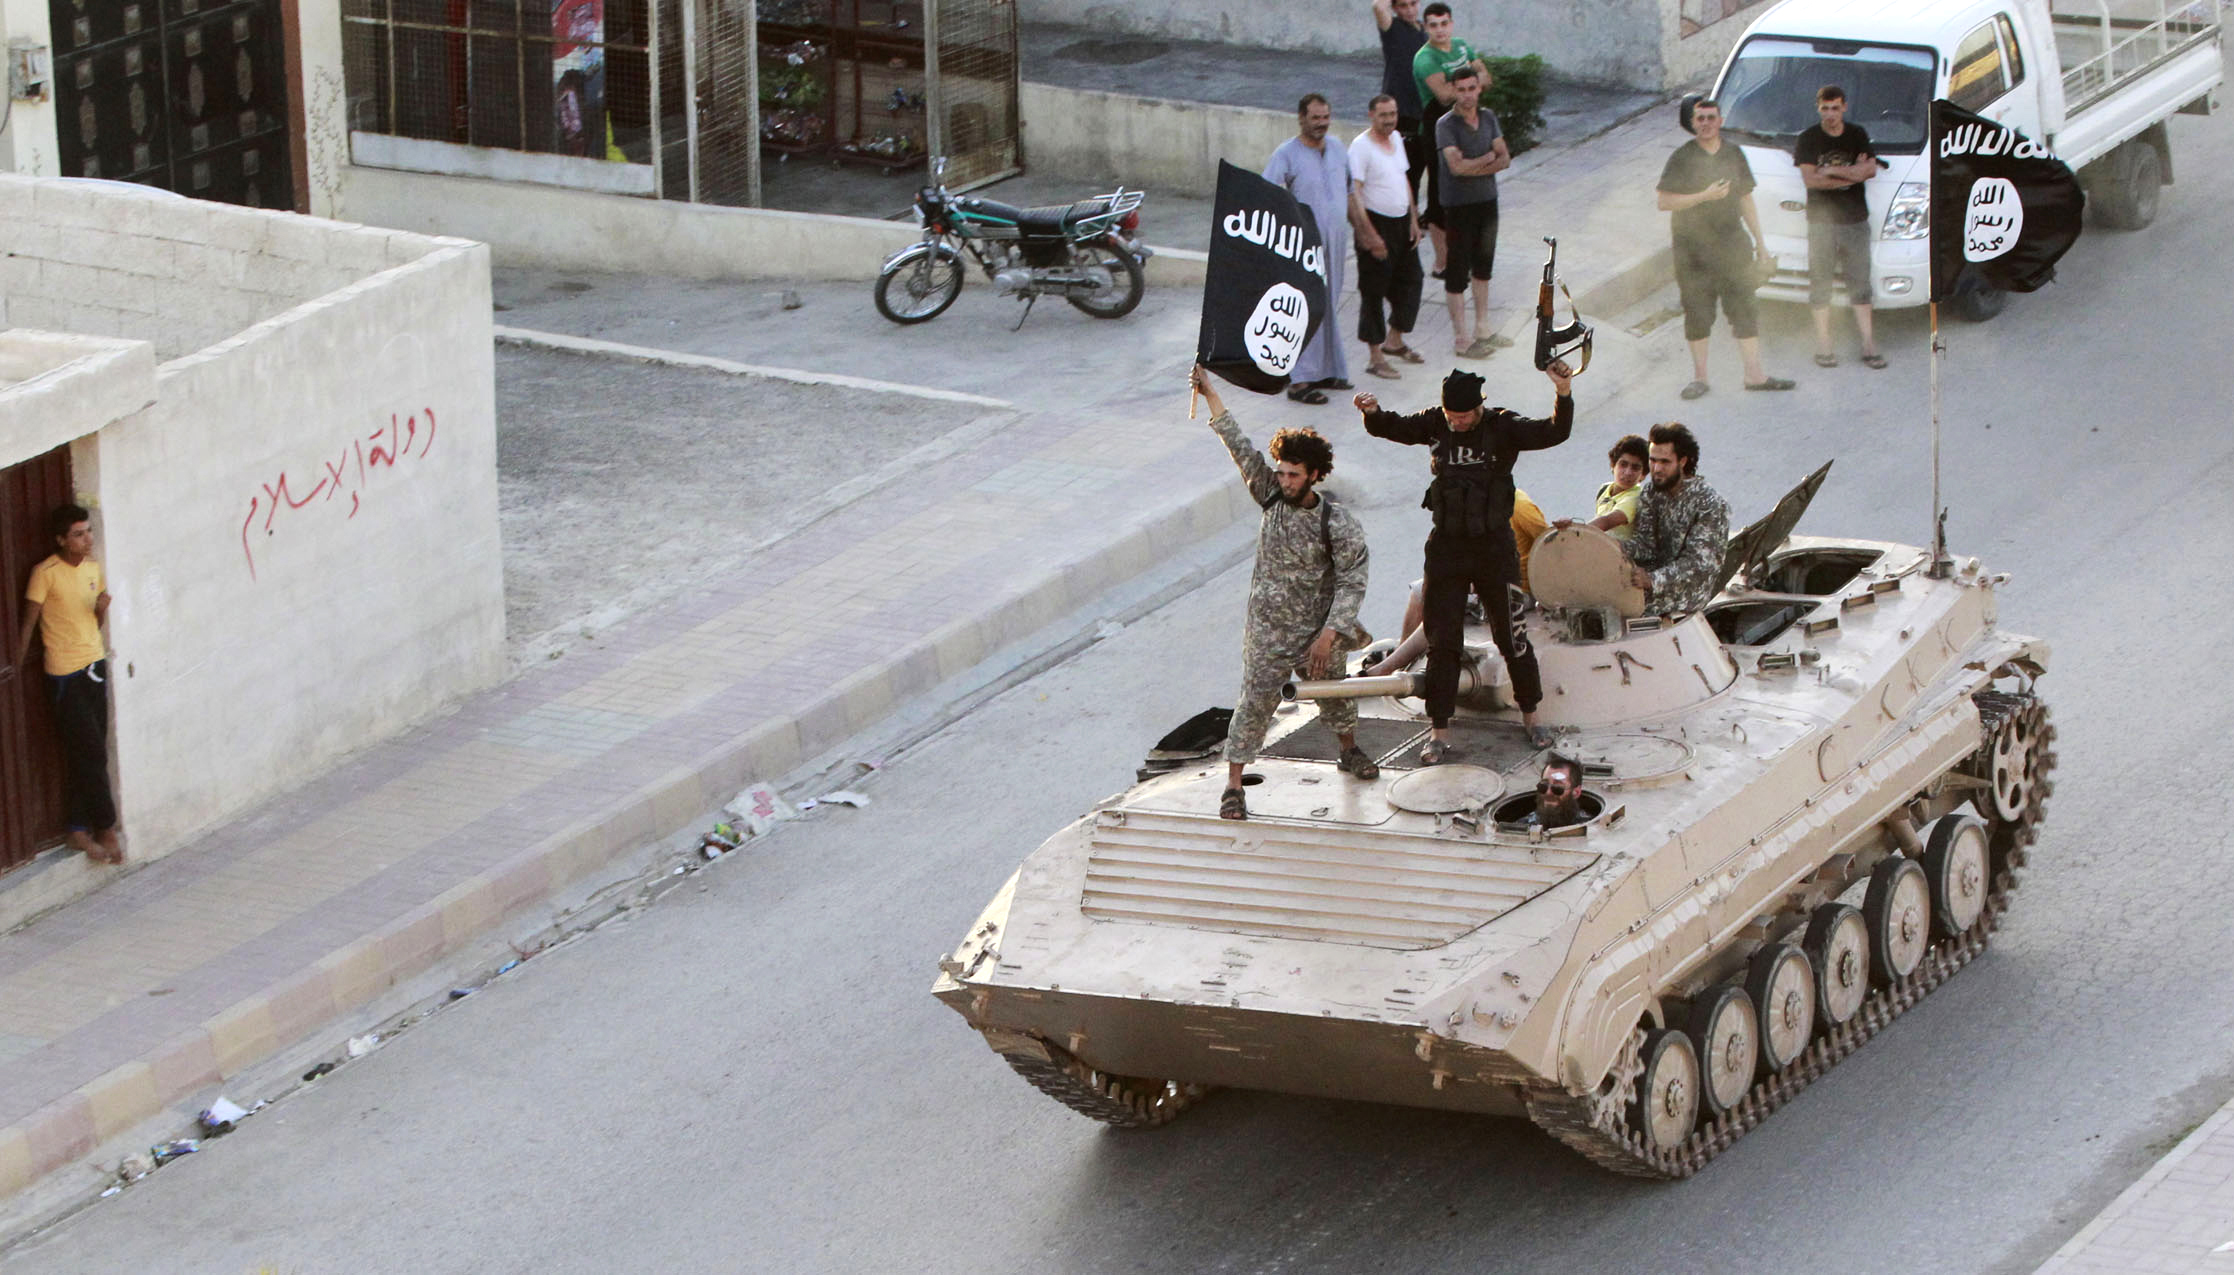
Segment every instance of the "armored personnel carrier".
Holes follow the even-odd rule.
[[[947,959],[933,988],[1027,1081],[1085,1115],[1129,1128],[1164,1124],[1215,1087],[1232,1086],[1524,1117],[1606,1169],[1653,1178],[1689,1176],[1981,952],[2000,921],[2050,792],[2054,732],[2033,686],[2049,658],[2044,643],[1998,628],[1994,576],[1976,561],[1886,542],[1791,536],[1822,471],[1732,541],[1715,600],[1687,617],[1646,617],[1609,538],[1580,525],[1539,540],[1530,565],[1540,607],[1526,619],[1546,687],[1539,713],[1586,774],[1578,823],[1532,821],[1543,751],[1528,746],[1485,631],[1472,630],[1458,765],[1419,766],[1426,731],[1415,674],[1304,684],[1250,778],[1250,820],[1218,819],[1224,767],[1208,740],[1170,739],[1142,780],[1048,839],[1001,889]],[[1359,698],[1359,741],[1384,767],[1371,783],[1338,772],[1334,740],[1308,701],[1332,695]]]

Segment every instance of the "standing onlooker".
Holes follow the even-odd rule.
[[[1487,332],[1488,284],[1492,274],[1498,225],[1497,183],[1494,174],[1511,166],[1510,154],[1495,114],[1479,104],[1485,80],[1471,64],[1452,70],[1449,82],[1457,95],[1452,108],[1435,126],[1449,264],[1442,277],[1457,352],[1461,357],[1482,358],[1513,343],[1510,338]],[[1466,327],[1464,297],[1471,286],[1473,328]]]
[[[1872,313],[1870,216],[1864,183],[1880,170],[1865,128],[1845,121],[1847,101],[1842,87],[1827,84],[1816,94],[1819,123],[1800,134],[1793,153],[1807,189],[1809,296],[1817,340],[1816,365],[1827,368],[1838,366],[1830,335],[1830,303],[1834,275],[1843,275],[1862,344],[1862,363],[1875,370],[1887,367],[1875,344]]]
[[[1440,118],[1457,99],[1449,77],[1461,66],[1471,66],[1486,82],[1487,68],[1469,44],[1454,37],[1454,16],[1448,4],[1437,0],[1421,10],[1426,42],[1414,55],[1413,73],[1421,108],[1421,139],[1431,152],[1435,150],[1435,128]],[[1444,278],[1447,264],[1447,248],[1441,198],[1440,167],[1431,153],[1427,167],[1427,191],[1422,222],[1430,228],[1434,252],[1434,276]]]
[[[57,550],[33,569],[25,595],[29,603],[15,664],[28,662],[34,635],[39,638],[64,756],[68,844],[99,863],[122,863],[116,815],[108,778],[106,652],[102,631],[110,601],[101,564],[90,556],[93,545],[89,511],[73,504],[54,509],[48,524]]]
[[[1368,346],[1368,374],[1394,380],[1401,374],[1387,361],[1392,357],[1419,364],[1424,358],[1410,348],[1406,339],[1416,322],[1424,282],[1416,246],[1421,232],[1405,175],[1406,159],[1398,129],[1398,103],[1386,93],[1373,97],[1368,108],[1370,127],[1353,141],[1348,150],[1351,184],[1351,222],[1356,234],[1359,302],[1358,338]],[[1384,299],[1389,311],[1384,319]]]
[[[1323,94],[1307,93],[1298,103],[1298,135],[1276,149],[1262,174],[1266,179],[1287,189],[1314,217],[1321,239],[1329,315],[1299,355],[1287,392],[1290,400],[1314,404],[1327,403],[1326,389],[1351,389],[1333,318],[1344,288],[1344,263],[1349,251],[1350,173],[1346,147],[1338,137],[1329,136],[1332,110]]]
[[[1394,100],[1398,114],[1398,133],[1406,152],[1406,184],[1416,203],[1420,178],[1430,158],[1430,145],[1421,130],[1422,112],[1419,87],[1413,73],[1413,60],[1427,38],[1419,16],[1420,0],[1372,0],[1372,7],[1379,30],[1384,63],[1381,92]]]
[[[1742,354],[1747,390],[1789,390],[1795,382],[1769,376],[1761,365],[1754,293],[1757,283],[1755,261],[1770,262],[1752,195],[1755,183],[1742,149],[1720,139],[1720,105],[1711,99],[1696,101],[1690,123],[1695,138],[1676,149],[1667,162],[1657,184],[1657,208],[1672,213],[1673,264],[1694,364],[1694,379],[1680,393],[1688,401],[1708,393],[1707,344],[1718,298]]]

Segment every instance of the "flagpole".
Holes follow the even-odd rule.
[[[1930,303],[1930,404],[1932,431],[1932,526],[1930,575],[1934,578],[1942,578],[1949,573],[1944,534],[1941,482],[1941,360],[1944,348],[1939,334],[1939,306],[1936,299]]]

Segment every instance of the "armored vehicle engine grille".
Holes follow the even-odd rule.
[[[1202,818],[1127,811],[1121,823],[1107,821],[1095,829],[1081,902],[1082,913],[1096,919],[1169,925],[1255,936],[1306,939],[1405,950],[1443,945],[1501,916],[1597,861],[1599,854],[1569,845],[1522,846],[1253,821],[1233,826]]]

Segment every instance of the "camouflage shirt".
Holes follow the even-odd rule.
[[[1238,467],[1252,497],[1263,509],[1249,604],[1249,645],[1300,652],[1325,627],[1346,635],[1355,633],[1367,583],[1368,549],[1362,527],[1346,508],[1321,496],[1309,509],[1294,506],[1281,497],[1276,471],[1264,455],[1254,447],[1228,411],[1210,421]]]
[[[1670,497],[1648,482],[1639,501],[1634,531],[1624,550],[1632,563],[1648,571],[1652,578],[1648,608],[1652,614],[1673,615],[1697,611],[1709,601],[1721,571],[1729,537],[1729,511],[1726,502],[1702,479],[1692,476]]]

